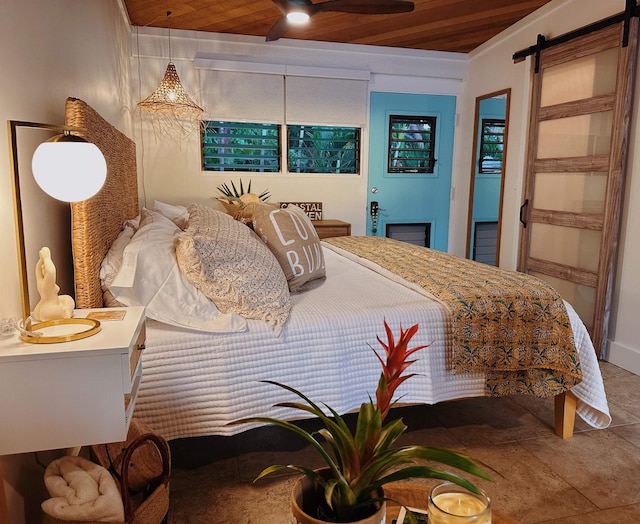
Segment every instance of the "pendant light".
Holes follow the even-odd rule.
[[[170,27],[168,27],[169,35],[169,63],[163,78],[154,92],[137,105],[142,109],[152,113],[170,115],[180,118],[188,119],[199,118],[203,112],[203,109],[195,103],[184,88],[177,73],[175,66],[172,62],[170,32]],[[167,25],[169,26],[169,18],[172,12],[167,10]]]

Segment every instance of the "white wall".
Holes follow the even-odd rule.
[[[167,32],[150,28],[130,33],[117,0],[64,0],[3,0],[3,15],[0,19],[1,67],[5,73],[0,84],[0,118],[62,124],[65,98],[69,95],[84,99],[113,124],[137,140],[144,196],[149,204],[156,198],[176,201],[205,200],[216,195],[215,186],[230,179],[227,175],[204,177],[200,174],[198,146],[194,135],[182,140],[156,136],[135,118],[132,125],[130,108],[155,88],[167,65]],[[247,57],[262,63],[282,62],[324,68],[369,70],[369,90],[458,95],[458,126],[456,134],[449,251],[464,254],[474,105],[475,96],[509,87],[513,88],[501,258],[501,266],[515,268],[518,237],[518,209],[521,197],[528,107],[529,63],[512,64],[511,54],[534,43],[538,32],[553,37],[624,9],[624,0],[556,0],[471,54],[469,58],[461,55],[325,44],[290,43],[285,39],[267,46],[260,39],[172,31],[173,60],[186,87],[198,99],[199,73],[192,63],[196,55],[208,57],[220,54]],[[632,227],[640,220],[640,156],[632,147],[626,197],[620,261],[612,318],[610,360],[640,372],[640,338],[634,317],[640,308],[640,240]],[[251,175],[256,189],[269,188],[277,200],[323,200],[326,217],[352,221],[354,234],[364,233],[366,190],[366,163],[363,176],[354,178],[293,178],[283,175],[267,175],[264,184]],[[0,318],[19,316],[20,306],[7,149],[0,147],[0,226],[3,250],[0,256],[0,285],[4,300],[0,301]],[[16,455],[0,459],[12,513],[11,523],[38,522],[42,471],[31,455]],[[22,130],[19,143],[28,149],[41,139],[37,131]],[[633,122],[632,145],[638,141],[638,98],[636,94]],[[28,235],[32,239],[46,224],[35,224],[43,227],[29,226]],[[6,129],[2,125],[0,140],[7,144]],[[29,196],[38,198],[36,189],[28,188]],[[50,231],[51,240],[60,232]]]
[[[394,91],[399,92],[460,95],[466,68],[467,55],[459,54],[295,41],[285,39],[267,44],[262,38],[180,31],[171,31],[172,60],[187,91],[205,110],[205,118],[218,119],[231,118],[228,98],[254,88],[255,96],[236,107],[238,120],[253,118],[257,121],[282,121],[282,111],[275,111],[273,106],[282,107],[282,96],[278,91],[282,68],[305,69],[305,75],[317,76],[319,81],[332,75],[368,75],[368,91]],[[341,219],[352,223],[352,234],[364,234],[366,221],[368,136],[368,96],[366,90],[363,94],[363,150],[360,176],[344,175],[337,176],[245,173],[203,173],[200,168],[199,137],[197,131],[187,135],[178,129],[169,135],[157,132],[157,127],[152,126],[148,113],[136,112],[136,140],[140,165],[143,170],[146,204],[151,207],[154,199],[183,203],[208,200],[218,195],[216,188],[223,182],[252,180],[252,189],[258,192],[269,188],[273,201],[323,201],[323,218]],[[135,28],[132,34],[132,49],[135,55],[132,62],[134,96],[140,101],[153,91],[162,77],[168,62],[168,31],[151,28]],[[306,101],[323,113],[322,102],[310,95]],[[244,73],[224,76],[223,68],[245,69]],[[247,74],[257,68],[274,72],[274,74]],[[256,106],[248,110],[246,104]]]
[[[549,39],[623,11],[625,6],[624,0],[555,0],[471,53],[460,106],[459,151],[471,151],[475,97],[508,87],[512,89],[511,108],[500,259],[501,267],[516,268],[519,233],[518,212],[521,205],[529,103],[530,61],[513,64],[512,54],[534,44],[538,33]],[[640,121],[637,114],[640,103],[640,79],[636,82],[628,174],[617,277],[613,301],[609,338],[609,361],[640,374],[640,334],[636,315],[640,308],[640,275],[637,270],[640,265],[640,237],[637,233],[637,225],[640,220],[640,151],[632,145],[638,144]],[[463,198],[457,198],[452,212],[457,216],[464,216],[468,194]],[[471,158],[469,152],[460,171],[469,175]],[[466,224],[461,224],[455,234],[455,238],[464,238]],[[462,182],[457,187],[468,188],[468,183]]]
[[[117,0],[66,0],[62,1],[40,0],[3,0],[0,21],[0,67],[3,72],[0,84],[0,163],[0,237],[3,243],[0,258],[0,287],[2,294],[0,305],[0,318],[20,316],[20,296],[18,288],[12,199],[7,142],[6,120],[16,120],[63,124],[65,99],[70,96],[83,99],[121,130],[130,134],[130,73],[129,25]],[[2,457],[0,462],[5,478],[5,489],[8,493],[12,524],[36,523],[41,520],[39,504],[43,489],[42,478],[43,470],[36,462],[33,454]],[[45,234],[35,242],[38,246],[52,244],[60,232],[43,221],[25,225],[27,238],[34,239],[39,231]],[[18,136],[18,150],[29,149],[50,136],[38,130],[20,129]],[[25,199],[33,198],[38,206],[42,203],[39,190],[29,183],[29,158],[27,154],[20,167],[25,181],[21,184]],[[0,424],[10,424],[17,421],[3,420]],[[6,399],[2,402],[12,402],[18,399]],[[47,454],[39,457],[46,462]]]

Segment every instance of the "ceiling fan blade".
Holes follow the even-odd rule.
[[[296,8],[306,10],[314,5],[311,0],[271,0],[279,8],[281,12],[285,15],[292,10]]]
[[[286,34],[286,32],[290,29],[291,25],[286,16],[289,12],[300,10],[307,13],[311,16],[314,5],[311,0],[272,0],[275,5],[279,8],[283,15],[270,29],[266,36],[266,42],[277,40]]]
[[[391,14],[409,12],[413,11],[414,5],[413,1],[401,0],[329,0],[322,2],[313,4],[313,13],[330,11],[359,14]]]
[[[266,36],[266,42],[277,40],[285,35],[290,28],[290,24],[286,16],[291,10],[304,10],[310,17],[319,12],[338,12],[358,14],[393,14],[413,11],[414,7],[414,2],[407,0],[330,0],[314,3],[310,0],[272,0],[284,15],[272,26]]]
[[[289,5],[287,1],[288,0],[272,0],[272,1],[285,16],[287,11]]]
[[[286,16],[283,16],[273,25],[269,31],[266,36],[266,41],[268,42],[277,40],[286,34],[290,26]]]

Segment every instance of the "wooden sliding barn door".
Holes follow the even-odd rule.
[[[538,72],[533,72],[532,94],[524,197],[521,212],[521,239],[518,270],[538,276],[552,284],[576,310],[588,329],[599,357],[606,341],[610,302],[616,264],[633,89],[637,48],[637,18],[632,18],[627,46],[623,47],[623,24],[619,23],[543,50],[539,55]]]

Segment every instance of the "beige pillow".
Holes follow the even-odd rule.
[[[325,276],[325,264],[321,244],[313,224],[303,210],[296,206],[291,205],[282,209],[269,206],[259,206],[254,210],[253,219],[254,230],[262,239],[273,253],[280,264],[287,278],[290,291],[297,290],[306,283]]]
[[[188,208],[189,214],[189,227],[179,236],[176,248],[176,256],[180,270],[191,284],[204,293],[224,313],[235,313],[245,318],[263,320],[278,332],[283,328],[291,309],[289,292],[285,276],[278,262],[270,251],[251,229],[229,215],[200,204],[190,204]]]

